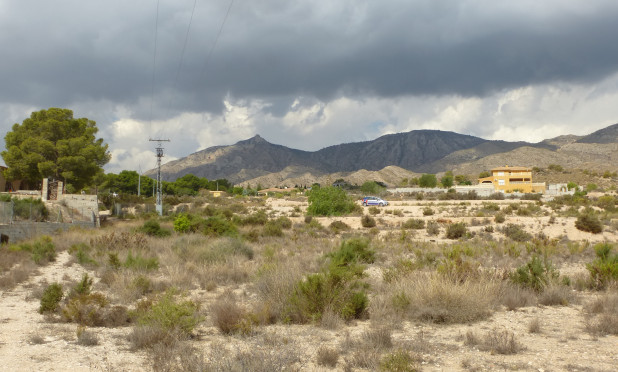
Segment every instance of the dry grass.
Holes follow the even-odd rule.
[[[618,335],[618,292],[609,290],[600,296],[586,305],[585,308],[587,318],[586,319],[586,330],[592,334],[607,335]]]
[[[404,318],[408,318],[435,323],[462,323],[474,321],[485,318],[493,311],[499,292],[499,285],[492,280],[481,278],[477,280],[470,280],[463,282],[455,282],[438,274],[416,273],[407,277],[402,278],[392,285],[385,288],[385,293],[377,296],[386,296],[387,300],[391,302],[391,311],[399,312]]]
[[[477,347],[481,350],[493,353],[506,355],[515,354],[525,349],[522,344],[515,339],[514,333],[505,329],[502,330],[495,329],[488,331],[482,338],[472,331],[468,331],[465,336],[464,345]]]
[[[316,363],[321,366],[325,366],[333,368],[337,365],[339,358],[340,353],[338,349],[325,346],[321,346],[317,351],[316,358]]]

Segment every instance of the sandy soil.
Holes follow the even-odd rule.
[[[515,311],[499,310],[486,320],[470,324],[450,325],[446,326],[406,321],[394,326],[393,342],[422,355],[422,371],[513,371],[618,371],[618,336],[597,337],[586,332],[583,305],[599,294],[578,291],[579,300],[568,306],[538,306],[521,308]],[[141,371],[149,369],[146,352],[131,350],[126,338],[131,327],[109,328],[95,328],[100,344],[93,346],[83,346],[76,343],[76,324],[52,323],[38,313],[39,301],[32,298],[32,292],[45,283],[77,281],[85,271],[80,265],[70,263],[71,259],[67,252],[62,252],[54,263],[40,268],[38,273],[14,289],[0,292],[0,371]],[[359,321],[331,330],[309,325],[274,325],[260,327],[255,335],[244,337],[223,336],[208,319],[198,329],[198,337],[190,343],[207,355],[213,348],[223,345],[229,349],[264,348],[271,354],[286,348],[293,349],[300,357],[297,367],[304,371],[343,370],[343,354],[336,369],[316,365],[316,354],[319,347],[325,345],[340,347],[350,338],[359,337],[371,327],[371,321]],[[443,220],[447,223],[463,220],[471,224],[472,217],[457,216],[481,201],[467,201],[461,204],[421,201],[394,201],[376,217],[381,234],[399,230],[399,226],[409,218],[421,218],[425,220]],[[549,224],[549,217],[522,217],[508,216],[507,223],[524,224],[529,232],[544,232],[550,239],[566,237],[570,240],[594,242],[603,241],[618,242],[617,231],[608,231],[596,235],[584,233],[574,228],[574,218],[557,218],[553,224]],[[499,355],[464,345],[464,336],[471,331],[481,335],[492,330],[509,330],[526,349],[514,355]],[[295,207],[307,208],[303,202],[269,199],[266,205],[280,215],[290,215]],[[326,227],[334,220],[343,221],[354,229],[362,229],[359,216],[334,218],[319,218],[321,224]],[[557,267],[563,273],[585,273],[585,265],[566,260]],[[204,305],[223,292],[223,287],[213,292],[197,291],[191,297],[199,299]],[[423,231],[415,234],[415,239],[440,241],[440,238],[430,237]],[[539,319],[540,332],[532,333],[527,329],[534,319]],[[241,299],[248,300],[251,295],[241,286],[235,290]],[[380,280],[380,271],[369,266],[368,271],[373,280]],[[432,216],[423,216],[422,210],[429,205],[437,213]],[[388,215],[385,210],[400,210],[404,216]],[[294,222],[303,223],[304,217],[293,217]],[[484,226],[470,226],[470,230],[481,230]],[[496,240],[501,238],[500,233],[494,233]]]

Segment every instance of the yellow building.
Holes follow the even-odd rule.
[[[546,187],[545,183],[532,183],[532,172],[531,168],[523,167],[513,167],[505,166],[491,169],[491,176],[479,179],[479,184],[493,184],[494,190],[504,192],[540,193],[544,193]]]

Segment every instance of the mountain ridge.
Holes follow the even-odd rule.
[[[271,174],[282,172],[288,175],[285,179],[290,179],[300,174],[310,175],[318,178],[328,174],[361,171],[376,172],[392,166],[414,173],[439,173],[447,170],[466,169],[483,166],[493,166],[516,163],[523,166],[536,166],[548,159],[576,164],[590,164],[599,159],[606,163],[615,160],[613,146],[618,146],[618,123],[584,136],[564,135],[536,143],[492,140],[454,132],[427,129],[384,135],[373,140],[332,145],[316,151],[305,151],[271,143],[258,134],[229,146],[213,146],[162,165],[161,170],[163,180],[170,181],[189,173],[210,179],[226,178],[236,184],[253,180]],[[526,150],[535,156],[526,158]],[[282,180],[283,174],[272,179]],[[155,174],[152,169],[146,174]]]

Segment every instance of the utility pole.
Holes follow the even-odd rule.
[[[170,139],[150,139],[148,141],[157,142],[156,152],[157,162],[157,169],[156,192],[156,209],[158,214],[162,215],[163,210],[162,203],[162,195],[161,172],[161,160],[163,156],[163,151],[162,142],[170,142]]]

